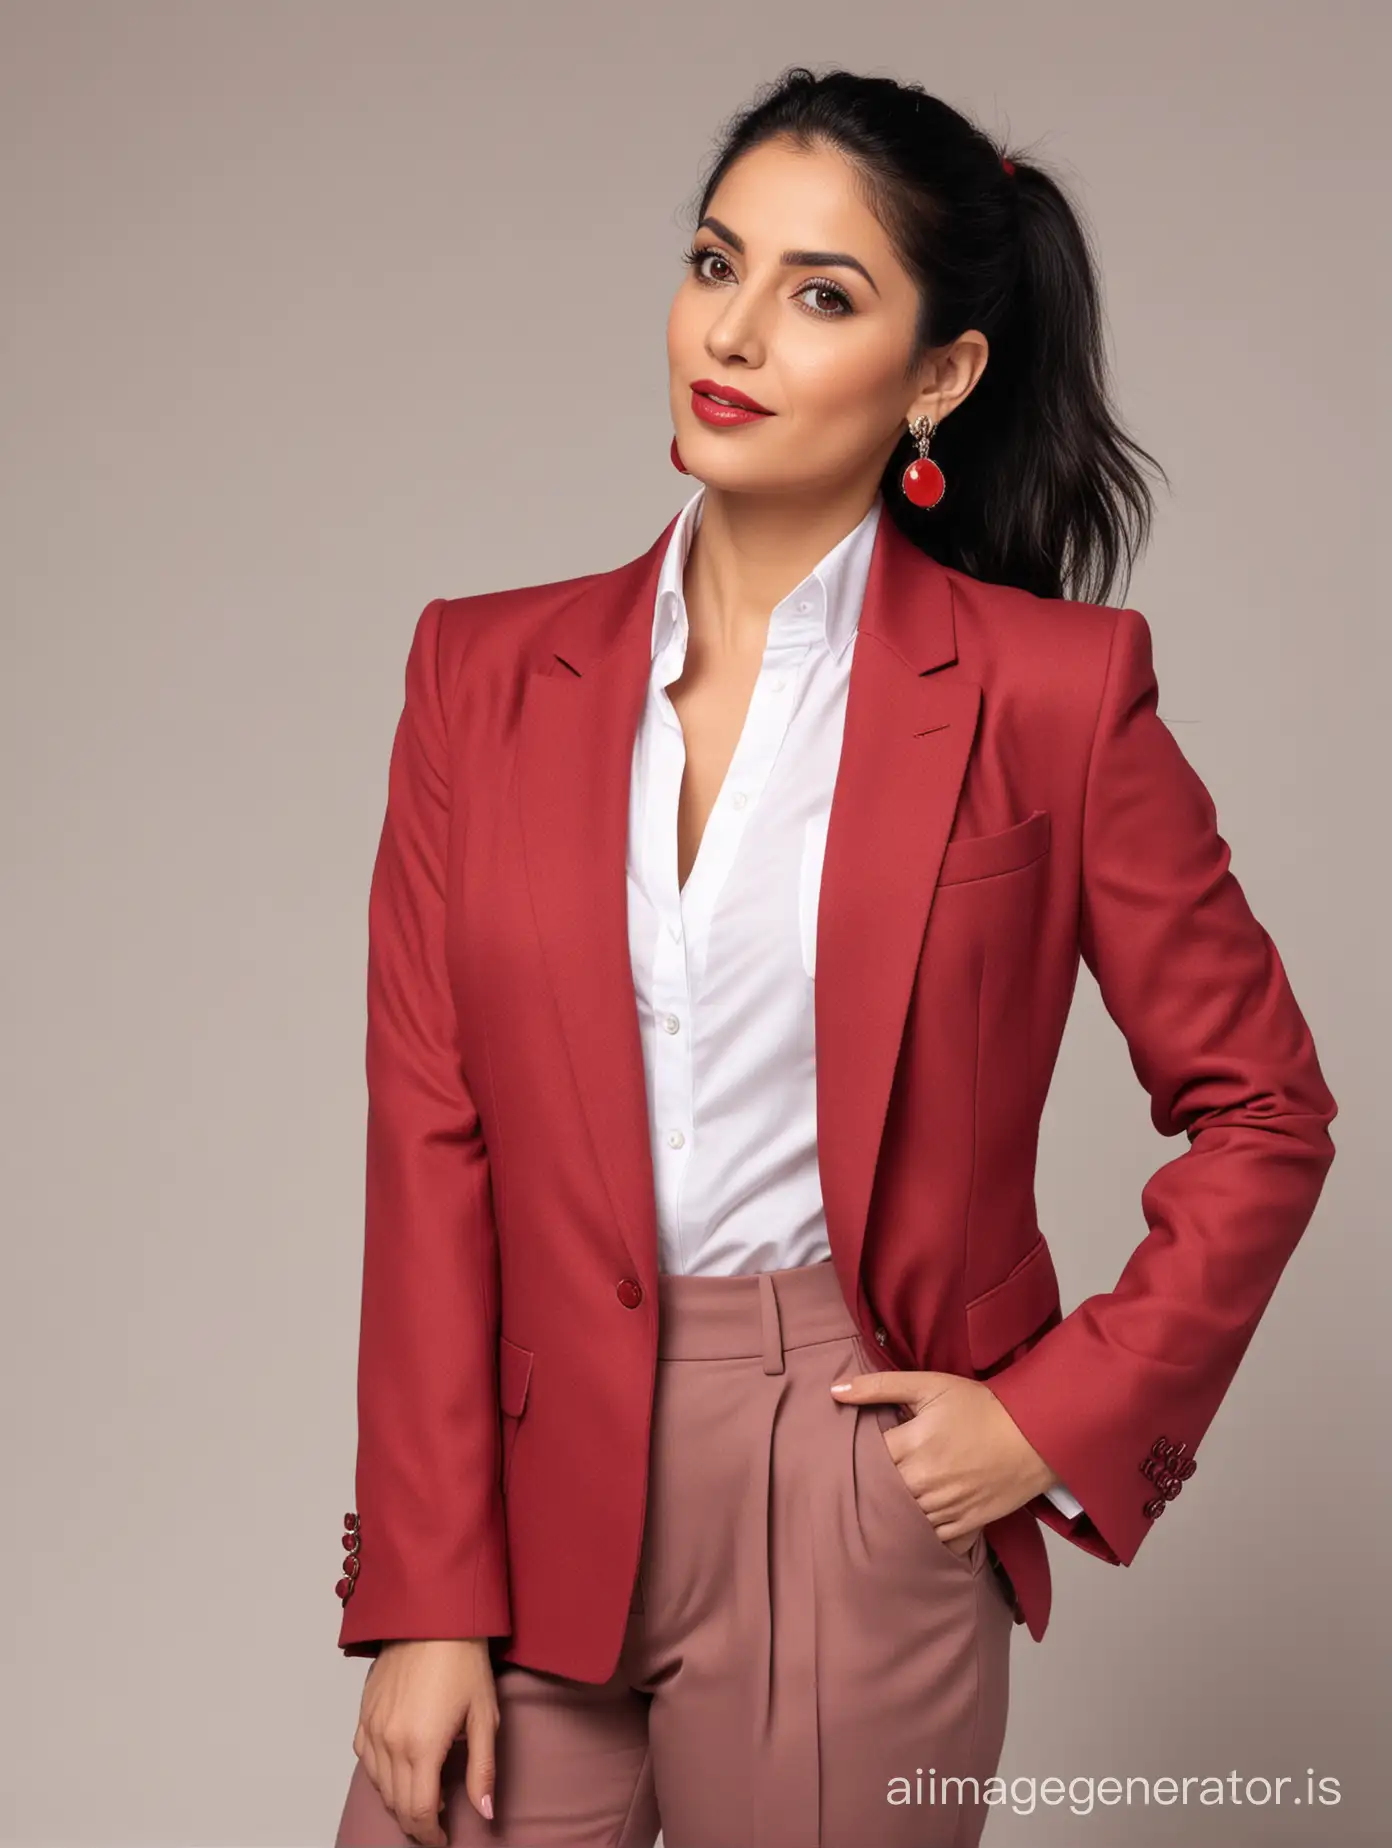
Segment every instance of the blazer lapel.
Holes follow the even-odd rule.
[[[841,757],[831,806],[820,888],[814,1006],[819,1164],[831,1252],[846,1302],[858,1316],[861,1263],[874,1177],[895,1067],[936,885],[976,731],[981,692],[979,682],[931,671],[957,661],[952,585],[948,574],[898,530],[886,508],[880,518],[853,655]]]
[[[633,1275],[655,1301],[658,1285],[658,1240],[645,1073],[628,938],[627,844],[632,752],[651,670],[651,631],[660,565],[678,514],[652,547],[630,563],[587,580],[542,636],[539,658],[526,684],[518,742],[518,786],[523,854],[542,949],[582,1107]]]
[[[879,521],[852,663],[842,750],[830,815],[819,904],[815,1015],[820,1166],[832,1254],[847,1303],[857,1307],[861,1256],[883,1122],[928,914],[975,732],[981,690],[977,683],[930,672],[957,659],[951,587],[947,574],[900,533],[886,509]],[[632,751],[648,687],[653,598],[675,515],[652,547],[630,563],[587,580],[547,628],[525,690],[518,744],[518,788],[524,858],[546,967],[593,1145],[635,1278],[657,1292],[657,1226],[644,1067],[628,941],[626,862]]]

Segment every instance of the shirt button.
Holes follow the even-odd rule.
[[[674,1130],[669,1133],[667,1140],[670,1146],[675,1149],[681,1148],[684,1144],[685,1139],[683,1133],[679,1130]]]
[[[736,791],[733,796],[732,800],[734,808],[741,809],[745,807],[748,799],[746,793],[742,791]]]
[[[882,1326],[877,1326],[874,1331],[874,1338],[877,1344],[884,1346],[887,1340],[887,1330]]]
[[[663,1020],[664,1029],[670,1034],[674,1034],[679,1031],[680,1023],[678,1017],[673,1014],[667,1014]]]
[[[806,613],[810,611],[811,607],[811,603],[807,600],[803,600],[798,603],[797,608],[800,613]]]

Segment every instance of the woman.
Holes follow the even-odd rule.
[[[914,85],[796,68],[734,123],[712,169],[668,327],[674,460],[701,485],[647,553],[609,573],[429,604],[416,625],[370,906],[369,1122],[356,1503],[347,1523],[341,1647],[372,1656],[338,1845],[450,1841],[689,1848],[967,1848],[979,1840],[1004,1734],[1012,1625],[1043,1636],[1050,1594],[1041,1522],[1108,1562],[1127,1565],[1180,1488],[1328,1171],[1335,1106],[1277,952],[1233,879],[1210,797],[1159,718],[1146,619],[1102,601],[1150,523],[1149,497],[1104,395],[1097,282],[1077,219],[1054,183]],[[1189,1141],[1142,1192],[1146,1230],[1115,1285],[1064,1316],[1032,1194],[1037,1131],[1081,956],[1094,972],[1163,1132]]]

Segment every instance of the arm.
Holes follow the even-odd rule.
[[[1140,1195],[1147,1230],[1111,1291],[1089,1297],[989,1384],[1031,1443],[1076,1493],[1088,1514],[1070,1520],[1037,1497],[1030,1505],[1046,1524],[1112,1563],[1130,1564],[1153,1521],[1178,1492],[1295,1245],[1309,1222],[1335,1151],[1327,1130],[1337,1110],[1275,946],[1252,912],[1230,868],[1213,801],[1158,714],[1150,632],[1143,615],[1125,608],[1116,614],[1084,790],[1080,945],[1110,1015],[1123,1033],[1159,1134],[1188,1136],[1188,1148],[1153,1174]]]
[[[375,1655],[384,1639],[473,1638],[509,1632],[510,1614],[498,1454],[496,1244],[488,1161],[477,1112],[462,1076],[445,957],[445,878],[450,801],[446,723],[439,669],[442,600],[434,600],[419,617],[405,670],[405,703],[393,743],[385,818],[370,888],[366,1058],[368,1097],[364,1250],[357,1397],[358,1572],[344,1600],[339,1646],[349,1655]]]

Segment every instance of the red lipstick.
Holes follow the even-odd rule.
[[[699,379],[691,385],[693,412],[705,422],[715,426],[727,426],[748,423],[760,417],[774,414],[738,388],[707,379]]]

